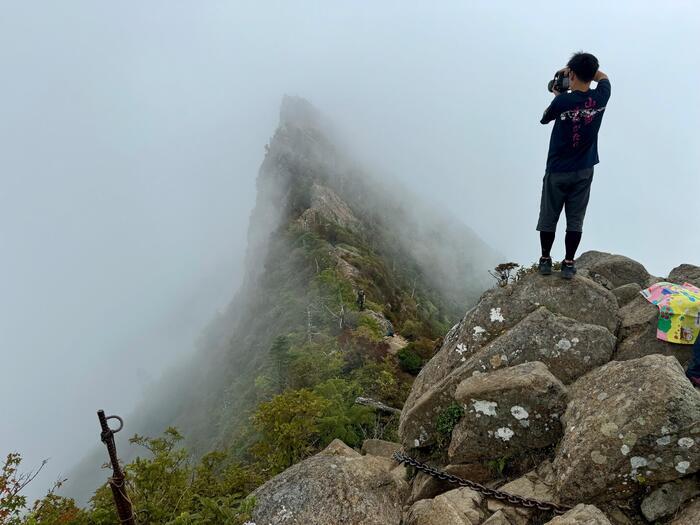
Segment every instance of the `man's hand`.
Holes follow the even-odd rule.
[[[556,75],[568,77],[570,73],[570,67],[566,66],[557,71]],[[553,88],[552,92],[554,96],[557,96],[562,93]]]
[[[603,72],[599,70],[598,70],[595,75],[593,79],[596,82],[600,82],[601,80],[608,79],[608,76]]]

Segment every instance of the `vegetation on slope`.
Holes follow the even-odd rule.
[[[244,523],[252,501],[245,497],[259,484],[297,462],[321,450],[336,437],[355,447],[367,438],[396,439],[397,418],[354,403],[358,396],[370,397],[391,406],[401,407],[415,375],[434,351],[451,320],[438,299],[425,293],[415,266],[395,262],[411,260],[394,247],[384,245],[384,252],[372,247],[363,235],[328,221],[304,228],[292,213],[284,227],[274,234],[258,294],[247,317],[252,323],[242,335],[256,335],[247,345],[248,349],[265,344],[265,350],[251,355],[244,375],[235,369],[242,362],[234,358],[221,373],[231,378],[230,386],[207,408],[209,415],[217,411],[220,422],[230,410],[242,410],[249,423],[218,431],[226,437],[219,450],[197,458],[182,445],[180,432],[170,427],[161,438],[133,437],[131,443],[145,452],[125,466],[128,490],[141,522],[169,524]],[[107,485],[98,488],[86,509],[79,509],[74,501],[51,492],[22,517],[18,516],[26,501],[18,502],[0,523],[25,524],[54,523],[99,524],[117,522]],[[392,353],[387,325],[406,338],[408,345]],[[365,289],[368,298],[362,312],[355,301],[358,288]],[[351,276],[342,270],[349,265],[356,269]],[[341,251],[345,263],[338,262]]]
[[[493,253],[473,232],[425,208],[397,187],[385,188],[353,168],[329,142],[307,101],[284,99],[280,126],[272,139],[258,177],[258,199],[251,219],[246,277],[242,288],[227,311],[205,332],[201,353],[169,374],[166,380],[150,393],[131,425],[145,435],[165,434],[158,438],[134,437],[132,449],[119,451],[129,461],[125,468],[129,491],[142,523],[243,523],[250,500],[245,499],[253,488],[298,461],[312,455],[336,438],[358,447],[364,438],[396,439],[397,418],[354,403],[360,395],[400,409],[415,376],[440,345],[440,339],[486,285],[473,269],[493,258]],[[11,523],[116,523],[106,487],[101,486],[85,510],[51,492],[21,520],[17,515],[27,502],[14,500]],[[360,288],[367,294],[364,309],[355,302]],[[81,476],[78,485],[77,493],[87,493]],[[133,449],[147,452],[137,457]]]

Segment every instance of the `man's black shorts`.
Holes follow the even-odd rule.
[[[566,231],[582,232],[584,219],[589,199],[594,170],[593,167],[571,172],[545,173],[543,181],[540,212],[537,230],[547,232],[555,232],[558,220],[563,208],[565,208],[567,223]]]

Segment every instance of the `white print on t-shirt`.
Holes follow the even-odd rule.
[[[593,108],[589,109],[587,108],[581,109],[577,108],[563,112],[561,113],[560,118],[561,120],[565,120],[568,118],[575,122],[582,118],[586,120],[587,124],[597,113],[603,112],[605,110],[605,106],[600,108]]]
[[[560,117],[563,121],[570,117],[572,124],[572,146],[575,150],[581,143],[581,124],[588,125],[592,123],[596,114],[603,112],[605,110],[605,106],[596,109],[597,101],[591,97],[588,97],[582,109],[579,105],[572,110],[568,110],[561,113]]]

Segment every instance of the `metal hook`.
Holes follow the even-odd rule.
[[[112,433],[116,433],[123,429],[123,424],[124,426],[123,420],[120,416],[114,415],[105,418],[106,420],[115,419],[119,422],[119,427],[116,429],[109,428]]]

